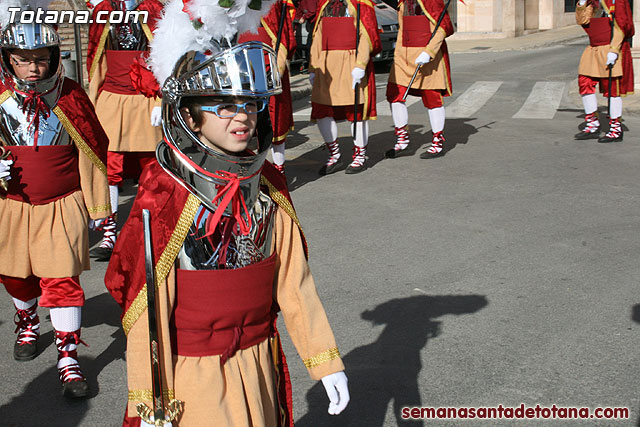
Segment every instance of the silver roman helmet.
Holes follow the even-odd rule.
[[[217,97],[234,96],[254,98],[267,103],[270,96],[281,93],[281,83],[274,50],[264,43],[251,41],[222,49],[211,55],[196,51],[187,52],[178,61],[171,76],[166,79],[162,89],[163,129],[166,140],[158,145],[157,157],[161,166],[211,209],[216,209],[213,201],[219,189],[229,182],[220,176],[230,173],[237,176],[246,205],[251,206],[255,203],[259,188],[260,172],[271,143],[271,138],[267,138],[258,148],[255,155],[233,156],[214,150],[202,143],[186,123],[180,111],[184,100],[195,97]]]
[[[0,35],[0,77],[5,85],[13,90],[22,105],[28,96],[37,95],[43,100],[49,109],[55,106],[62,90],[63,72],[60,53],[60,39],[55,29],[50,25],[42,23],[12,23],[2,28]],[[29,81],[18,78],[14,71],[13,65],[10,60],[10,53],[15,49],[34,50],[47,47],[50,51],[49,64],[49,76],[41,80],[35,81]]]

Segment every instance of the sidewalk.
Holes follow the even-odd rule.
[[[478,33],[471,35],[479,37],[472,39],[466,39],[469,35],[460,36],[454,35],[447,40],[448,49],[450,53],[469,53],[498,52],[514,50],[525,50],[545,47],[568,42],[584,38],[586,44],[587,36],[583,29],[577,25],[545,31],[541,31],[513,38],[492,38],[487,34]],[[292,99],[295,101],[306,97],[311,94],[311,86],[308,79],[308,74],[298,74],[291,77],[291,85]],[[640,111],[640,100],[637,107]],[[627,98],[636,98],[632,96]]]

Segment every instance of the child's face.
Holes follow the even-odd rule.
[[[50,58],[51,54],[50,49],[45,47],[32,50],[15,49],[8,54],[16,77],[22,80],[35,81],[41,80],[47,77],[49,73]]]
[[[213,149],[232,155],[240,153],[246,150],[249,142],[252,137],[256,127],[257,119],[257,113],[248,113],[242,108],[236,107],[232,104],[241,104],[244,102],[255,103],[254,99],[234,97],[223,100],[225,101],[215,100],[203,104],[202,119],[201,126],[198,126],[188,112],[186,112],[185,119],[191,130],[195,132],[199,138],[201,142]],[[219,117],[213,112],[207,111],[203,109],[211,106],[218,106],[218,114],[223,115],[231,115],[237,110],[237,115],[229,118]],[[251,111],[255,111],[256,108],[246,107]]]

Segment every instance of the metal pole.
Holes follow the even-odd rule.
[[[77,82],[82,86],[83,84],[83,63],[81,33],[80,28],[80,24],[74,24],[74,44],[76,56],[75,66]]]

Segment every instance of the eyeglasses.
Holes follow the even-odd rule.
[[[200,106],[201,110],[214,113],[217,116],[221,118],[233,118],[239,113],[242,108],[247,115],[256,114],[263,111],[267,104],[267,100],[256,100],[254,101],[248,101],[240,104],[228,103],[223,103],[212,106]]]
[[[50,59],[48,58],[36,58],[31,60],[23,59],[19,59],[11,55],[11,59],[14,65],[20,67],[26,67],[33,63],[34,64],[39,67],[44,67],[49,65],[50,63]]]

